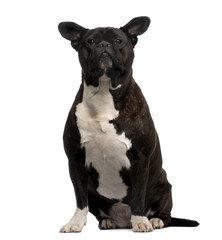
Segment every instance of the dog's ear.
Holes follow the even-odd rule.
[[[58,26],[59,31],[62,36],[68,40],[72,41],[71,42],[72,47],[78,51],[78,47],[80,43],[81,39],[85,33],[89,30],[75,23],[71,22],[61,22]]]
[[[124,26],[120,28],[120,29],[126,33],[130,40],[133,46],[133,48],[136,44],[138,40],[137,36],[143,34],[148,28],[150,24],[150,19],[147,17],[138,17],[133,19]]]

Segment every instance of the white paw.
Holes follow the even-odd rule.
[[[70,221],[70,222],[63,226],[60,230],[61,233],[66,233],[77,232],[81,232],[82,229],[85,224],[81,223],[78,223]]]
[[[99,229],[115,229],[116,228],[116,224],[110,219],[103,219],[99,227],[101,228]]]
[[[87,222],[87,218],[86,218],[88,211],[88,207],[87,207],[82,210],[81,211],[78,207],[73,217],[67,224],[63,226],[60,230],[61,233],[81,232],[82,229]]]
[[[132,227],[133,231],[136,232],[149,232],[153,231],[153,228],[147,217],[142,216],[138,216],[132,215],[131,219]]]
[[[150,222],[152,225],[153,229],[160,229],[164,227],[164,224],[162,220],[158,218],[153,218],[149,220],[151,221]]]

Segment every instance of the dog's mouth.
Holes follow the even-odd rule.
[[[123,73],[125,69],[120,57],[118,57],[113,53],[111,53],[107,51],[102,51],[104,52],[96,53],[92,54],[89,60],[90,72],[92,74],[100,74],[98,75],[105,73],[109,75],[109,76],[114,74],[114,75]]]
[[[102,53],[99,58],[99,64],[100,68],[104,70],[105,71],[113,66],[113,61],[111,55],[107,52],[106,51]]]

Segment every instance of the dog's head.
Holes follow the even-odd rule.
[[[128,77],[131,72],[132,63],[134,57],[134,53],[133,49],[137,42],[137,36],[143,34],[148,28],[151,20],[147,17],[139,17],[133,19],[124,26],[118,29],[109,27],[105,28],[87,29],[72,22],[63,22],[59,24],[59,30],[62,36],[70,41],[73,48],[78,51],[80,63],[83,71],[83,77],[87,85],[98,86],[98,80],[104,73],[112,79],[112,87],[114,88],[124,83],[124,79]]]

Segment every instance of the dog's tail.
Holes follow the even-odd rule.
[[[197,221],[185,219],[177,218],[172,217],[171,220],[170,224],[167,226],[172,227],[170,226],[175,227],[196,227],[200,224]]]

